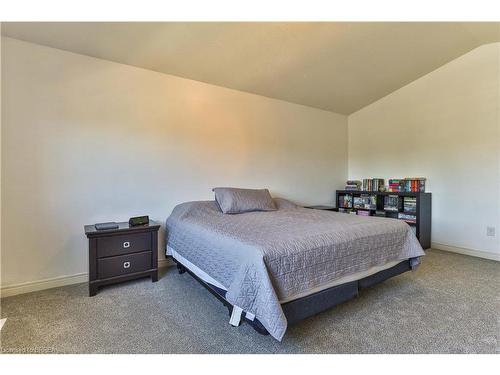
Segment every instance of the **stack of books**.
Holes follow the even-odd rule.
[[[404,191],[405,181],[404,179],[389,179],[388,191],[391,192],[402,192]]]
[[[353,191],[357,191],[361,190],[362,182],[358,180],[348,180],[346,183],[345,190]]]
[[[399,196],[395,195],[388,195],[384,197],[384,210],[389,211],[399,211]]]
[[[363,179],[362,184],[362,190],[365,191],[380,191],[380,189],[384,187],[384,179],[378,178],[374,178],[370,179]]]
[[[413,177],[415,178],[393,179],[389,179],[388,190],[390,192],[425,192],[425,184],[426,178],[420,177]]]
[[[404,211],[410,213],[416,213],[416,211],[417,199],[414,197],[404,197],[403,206]]]
[[[410,178],[405,178],[405,191],[408,192],[425,192],[425,186],[426,178],[420,177],[414,177]]]

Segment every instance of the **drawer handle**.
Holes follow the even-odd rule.
[[[124,261],[123,266],[125,269],[130,268],[130,262],[128,261],[126,262],[125,263]]]
[[[127,241],[123,243],[123,248],[129,248],[130,247],[130,243],[131,242]]]

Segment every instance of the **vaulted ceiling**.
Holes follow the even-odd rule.
[[[274,98],[348,115],[480,45],[500,41],[500,23],[386,23],[315,22],[307,23],[234,23],[208,22],[112,23],[2,23],[2,35],[86,55]]]

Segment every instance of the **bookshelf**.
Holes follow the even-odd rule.
[[[431,240],[431,193],[419,192],[386,192],[366,191],[336,190],[336,206],[339,212],[349,213],[366,216],[374,216],[392,218],[406,221],[410,226],[424,249],[430,248]]]

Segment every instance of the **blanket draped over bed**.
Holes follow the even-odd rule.
[[[231,303],[256,316],[272,336],[281,341],[287,327],[287,321],[279,301],[292,298],[308,290],[320,287],[346,275],[367,270],[375,266],[380,266],[392,261],[403,260],[424,255],[422,248],[408,224],[398,220],[374,217],[365,217],[298,207],[284,200],[279,200],[278,210],[269,212],[251,212],[233,215],[222,213],[214,201],[187,202],[176,206],[166,223],[167,235],[167,246],[215,279],[227,289],[226,299]]]

